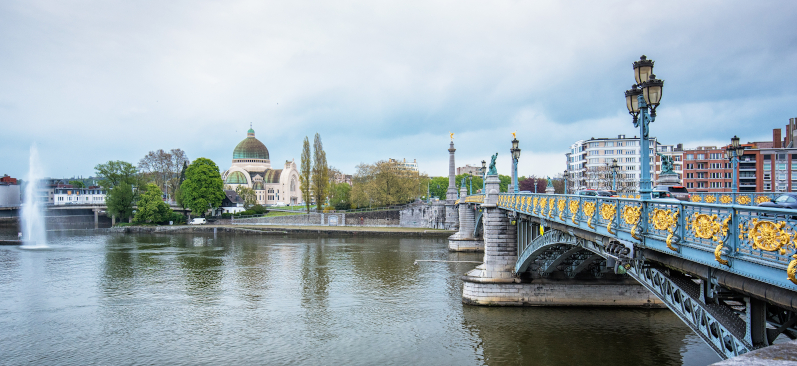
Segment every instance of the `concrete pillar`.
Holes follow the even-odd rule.
[[[484,241],[478,238],[474,238],[473,233],[475,226],[475,214],[473,209],[470,205],[460,202],[459,206],[458,215],[459,229],[457,233],[449,237],[449,250],[459,252],[482,252],[484,249]],[[460,193],[463,198],[467,193],[466,188],[461,186]]]
[[[98,229],[98,218],[99,210],[95,208],[93,211],[94,213],[94,229]]]
[[[517,258],[516,228],[512,224],[505,211],[497,207],[500,180],[497,175],[489,175],[486,179],[486,193],[485,202],[482,206],[483,210],[482,222],[483,226],[484,257],[483,264],[470,271],[464,278],[466,288],[470,282],[483,283],[514,283],[519,281],[513,274],[514,268]]]

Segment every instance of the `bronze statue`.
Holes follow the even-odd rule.
[[[496,154],[491,157],[491,162],[489,166],[489,170],[487,174],[488,175],[498,175],[497,170],[495,166],[498,153],[494,153]]]
[[[657,152],[657,153],[661,158],[661,174],[672,174],[674,173],[673,168],[673,158],[670,156],[664,155]]]

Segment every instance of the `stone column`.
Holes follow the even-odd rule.
[[[473,239],[473,231],[475,227],[475,218],[474,211],[470,208],[468,204],[460,202],[459,207],[458,213],[459,217],[459,230],[456,236],[463,239]],[[461,186],[460,193],[461,197],[465,197],[467,194],[466,188]]]
[[[98,219],[99,209],[94,208],[96,209],[92,210],[94,211],[94,229],[98,229]]]
[[[488,175],[486,181],[486,193],[485,202],[482,206],[484,211],[482,218],[484,233],[484,263],[464,276],[466,289],[469,283],[514,283],[519,281],[513,274],[514,268],[517,258],[516,228],[512,224],[505,211],[497,207],[500,180],[497,175]]]
[[[446,209],[445,228],[450,230],[457,229],[459,224],[458,215],[455,207],[455,203],[458,198],[455,183],[456,176],[455,173],[455,160],[454,155],[455,151],[453,139],[450,144],[450,148],[448,150],[450,154],[449,167],[449,185],[446,196]]]

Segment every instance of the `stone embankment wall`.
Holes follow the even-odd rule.
[[[399,226],[404,227],[445,228],[446,210],[445,202],[437,201],[430,204],[423,202],[418,202],[408,206],[400,211]]]
[[[250,235],[306,235],[315,236],[319,235],[338,236],[375,236],[412,237],[426,237],[443,238],[451,235],[451,231],[443,231],[431,230],[427,231],[413,230],[403,231],[399,229],[387,229],[383,231],[373,229],[369,230],[354,228],[348,229],[339,227],[321,228],[312,228],[299,226],[287,228],[283,227],[252,226],[224,227],[209,225],[182,225],[178,226],[135,226],[115,227],[108,229],[101,229],[113,233],[141,233],[164,234],[203,234],[226,233]]]
[[[395,227],[404,226],[400,224],[400,211],[396,210],[392,210],[390,211],[382,211],[360,212],[351,212],[346,214],[346,226],[367,226],[390,227]]]
[[[245,225],[249,224],[254,225],[294,225],[317,226],[328,226],[329,224],[330,217],[337,217],[337,225],[342,225],[346,218],[346,214],[338,213],[311,213],[309,214],[291,215],[268,217],[247,218],[231,220],[231,223],[237,225]]]

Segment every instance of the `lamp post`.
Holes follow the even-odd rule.
[[[738,193],[738,187],[737,182],[738,170],[739,156],[743,154],[745,147],[740,145],[739,141],[740,139],[735,135],[731,140],[731,144],[726,149],[726,157],[731,161],[732,165],[732,193]]]
[[[512,147],[510,150],[512,158],[513,164],[513,185],[514,193],[520,192],[519,191],[517,175],[517,165],[521,150],[517,147],[519,142],[513,134]]]
[[[616,184],[616,177],[619,166],[616,159],[613,159],[610,168],[612,172],[612,176],[613,180],[612,190],[616,192],[617,191]]]
[[[650,176],[649,123],[655,121],[656,111],[662,97],[663,81],[656,78],[652,72],[654,61],[648,59],[643,55],[640,60],[633,63],[636,84],[629,90],[625,92],[626,103],[629,112],[632,116],[634,126],[640,128],[640,143],[641,175],[639,193],[643,201],[650,200],[651,185]]]
[[[481,163],[482,165],[481,170],[483,181],[483,185],[482,192],[483,194],[486,192],[484,192],[486,185],[486,171],[487,173],[486,161],[484,160],[483,159]]]
[[[566,196],[567,192],[568,184],[567,185],[568,170],[565,170],[563,174],[564,180],[564,188],[563,192]]]
[[[471,173],[469,173],[469,195],[472,195],[472,179],[473,177]]]

